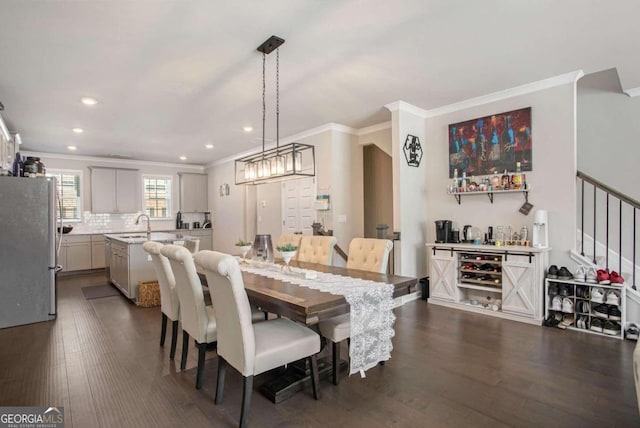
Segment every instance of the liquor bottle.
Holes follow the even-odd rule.
[[[509,190],[510,186],[510,178],[508,174],[506,168],[502,176],[501,180],[501,184],[502,190]]]
[[[462,192],[466,192],[467,190],[467,184],[466,171],[463,171],[462,179],[461,184],[461,190]]]
[[[459,188],[459,183],[458,172],[457,168],[455,169],[454,170],[452,188],[452,192],[458,192]]]
[[[513,187],[514,189],[518,189],[522,188],[522,179],[521,164],[520,162],[516,162],[516,171],[514,175],[513,182]]]

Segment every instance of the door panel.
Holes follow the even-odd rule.
[[[316,217],[316,213],[314,205],[315,197],[315,180],[311,177],[295,180],[285,181],[282,186],[283,210],[283,233],[286,234],[302,233],[306,235],[312,235],[313,230],[311,226],[315,221]]]

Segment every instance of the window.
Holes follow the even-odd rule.
[[[166,219],[172,217],[171,208],[172,204],[171,195],[172,194],[171,185],[172,180],[171,177],[165,177],[148,176],[143,177],[144,189],[144,209],[146,214],[152,219]]]
[[[62,218],[63,221],[80,221],[82,209],[81,188],[82,175],[81,171],[61,171],[49,170],[46,175],[51,177],[55,177],[57,181],[57,186],[59,202],[58,211],[58,219]]]

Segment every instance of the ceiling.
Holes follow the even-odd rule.
[[[623,89],[640,88],[640,28],[636,21],[640,13],[639,1],[551,0],[524,1],[502,0],[377,0],[283,0],[234,2],[213,0],[1,0],[0,5],[0,100],[6,109],[1,113],[11,130],[21,132],[24,150],[69,154],[67,146],[76,145],[75,155],[124,157],[142,160],[177,163],[204,164],[261,146],[261,55],[255,48],[273,34],[287,40],[280,50],[280,138],[332,122],[359,128],[390,120],[385,104],[399,100],[430,109],[580,69],[588,73],[616,67]],[[275,53],[267,56],[267,140],[275,139]],[[101,102],[90,108],[79,103],[81,96],[92,96]],[[252,134],[242,131],[247,124],[254,127]],[[72,133],[74,126],[86,130],[81,134]]]

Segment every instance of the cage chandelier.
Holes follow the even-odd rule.
[[[284,43],[284,39],[272,35],[256,49],[262,53],[262,151],[235,160],[235,184],[258,184],[295,178],[315,176],[315,155],[314,146],[295,142],[280,146],[279,141],[279,46]],[[265,99],[266,93],[266,56],[276,50],[276,147],[266,150],[265,145],[266,105]]]

